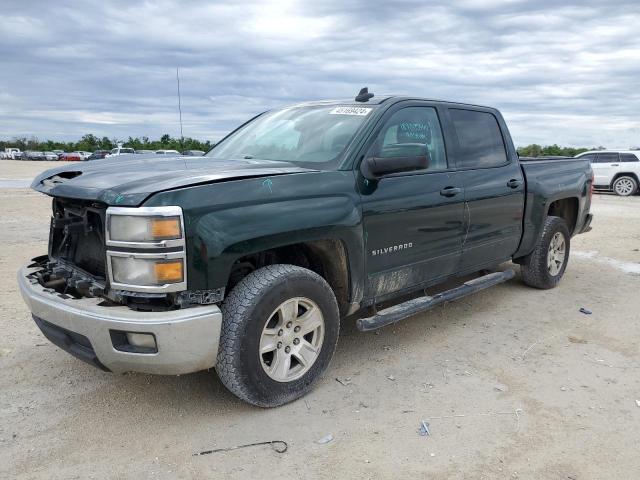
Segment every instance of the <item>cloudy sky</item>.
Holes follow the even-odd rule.
[[[305,100],[352,97],[365,84],[374,92],[405,94],[495,106],[503,112],[518,146],[530,143],[619,147],[640,145],[640,1],[558,2],[547,0],[476,0],[452,1],[328,0],[243,3],[183,0],[149,2],[96,0],[66,1],[3,0],[0,27],[0,138],[19,136],[73,140],[86,133],[119,138],[146,135],[155,139],[165,132],[179,137],[175,68],[180,65],[184,136],[214,140],[249,117],[264,110]]]

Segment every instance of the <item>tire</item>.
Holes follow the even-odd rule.
[[[630,196],[636,193],[638,189],[638,184],[637,180],[633,177],[624,175],[619,177],[614,181],[612,185],[612,189],[616,195],[621,196]]]
[[[521,265],[521,273],[524,283],[530,286],[540,289],[548,289],[555,288],[561,280],[567,266],[570,252],[570,236],[568,228],[565,222],[562,218],[553,216],[548,216],[545,221],[542,234],[537,244],[525,263]],[[560,255],[558,245],[559,247],[559,237],[564,245],[562,260],[559,264]],[[552,248],[552,242],[554,242],[554,248]]]
[[[339,333],[340,320],[336,298],[329,284],[318,274],[298,266],[279,264],[258,269],[245,277],[235,286],[222,305],[223,321],[216,370],[223,384],[237,397],[251,404],[262,407],[275,407],[288,403],[305,395],[328,366],[334,352]],[[315,322],[323,325],[312,332],[304,333]],[[270,351],[259,353],[261,348]],[[287,368],[286,357],[290,360]],[[306,356],[308,361],[301,361]]]

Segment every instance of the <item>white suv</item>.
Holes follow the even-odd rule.
[[[119,147],[112,149],[109,154],[106,155],[106,157],[117,156],[123,155],[134,154],[135,152],[136,151],[132,148],[124,147]]]
[[[624,196],[630,196],[637,192],[640,181],[640,151],[608,150],[604,151],[593,151],[585,152],[576,156],[576,158],[586,158],[590,161],[594,174],[594,185],[596,189],[600,189],[613,190],[617,195]]]

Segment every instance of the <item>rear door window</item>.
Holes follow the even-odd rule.
[[[459,149],[458,166],[464,168],[483,168],[503,165],[508,161],[504,142],[497,119],[492,113],[460,109],[450,109],[450,113],[456,135],[458,139]]]
[[[598,155],[597,162],[600,163],[614,163],[619,161],[618,153],[608,152],[606,153],[599,153]]]

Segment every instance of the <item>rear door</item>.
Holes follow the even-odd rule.
[[[442,111],[427,102],[412,101],[399,103],[390,108],[374,131],[365,149],[365,156],[380,156],[384,146],[406,143],[426,143],[430,159],[429,167],[423,170],[393,174],[371,181],[365,180],[358,171],[362,203],[366,254],[367,290],[364,297],[378,299],[394,292],[405,290],[446,277],[458,271],[462,248],[464,198],[461,173],[453,171],[453,166],[449,161],[440,119]]]
[[[507,149],[514,149],[508,137],[506,128],[503,123],[492,110],[457,108],[448,109],[452,127],[457,137],[456,160],[457,167],[462,171],[465,196],[466,229],[464,237],[460,271],[470,271],[507,260],[517,249],[522,235],[525,183],[515,152]]]
[[[596,163],[592,167],[594,171],[594,184],[598,186],[609,186],[613,180],[615,175],[620,169],[619,153],[614,152],[602,152],[597,155]]]

